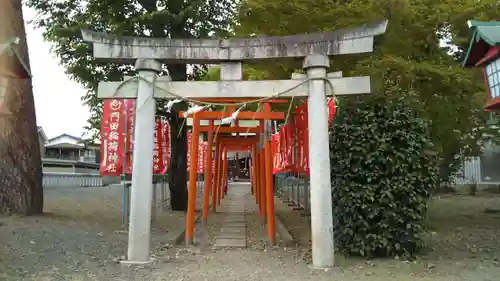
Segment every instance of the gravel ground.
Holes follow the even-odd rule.
[[[335,280],[434,280],[438,281],[453,280],[472,280],[476,281],[499,280],[500,272],[500,239],[500,214],[484,214],[485,208],[498,209],[500,205],[500,196],[491,194],[478,196],[443,196],[433,199],[429,205],[429,220],[431,228],[427,240],[430,250],[427,254],[414,262],[402,261],[389,259],[368,261],[355,258],[347,259],[340,254],[336,254],[336,263],[337,267],[332,275],[341,274],[341,278]],[[290,207],[278,200],[276,206],[276,211],[298,244],[296,251],[300,252],[304,261],[310,262],[310,217],[300,217],[296,211],[292,211]]]
[[[102,187],[104,188],[56,189],[45,189],[44,215],[39,217],[14,217],[0,218],[0,260],[0,280],[134,280],[151,270],[125,270],[116,262],[126,256],[127,246],[127,234],[123,229],[121,219],[122,187]],[[162,255],[166,248],[171,247],[179,233],[185,226],[185,212],[174,212],[169,210],[162,212],[158,204],[156,219],[153,223],[153,251],[155,255]]]
[[[0,229],[0,280],[107,280],[266,280],[358,280],[365,281],[400,280],[459,281],[472,280],[476,281],[497,280],[500,275],[498,260],[500,256],[500,240],[496,239],[500,231],[500,214],[483,214],[484,207],[499,207],[500,197],[464,196],[448,196],[433,200],[430,205],[432,231],[429,236],[429,244],[434,250],[416,262],[393,260],[376,260],[346,259],[339,255],[335,256],[337,267],[328,271],[310,271],[307,264],[310,260],[308,218],[302,218],[288,206],[277,202],[277,212],[294,237],[301,237],[296,247],[266,247],[265,230],[250,194],[246,197],[248,249],[215,249],[211,246],[220,227],[219,220],[224,214],[210,214],[207,228],[203,232],[200,224],[197,233],[203,238],[197,247],[186,248],[178,246],[170,247],[167,229],[184,227],[184,215],[171,212],[159,213],[155,231],[155,261],[152,265],[127,267],[115,262],[126,252],[126,234],[120,232],[120,190],[106,189],[96,190],[47,190],[46,210],[50,214],[36,218],[2,218]]]

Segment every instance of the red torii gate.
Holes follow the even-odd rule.
[[[250,128],[240,127],[222,127],[214,128],[214,120],[220,120],[231,116],[235,110],[235,105],[229,106],[226,112],[204,111],[193,113],[188,116],[193,118],[193,126],[189,158],[197,163],[198,153],[198,140],[201,132],[208,132],[208,149],[205,173],[203,212],[202,213],[203,223],[206,223],[208,216],[208,204],[210,190],[212,194],[212,208],[214,212],[223,197],[222,186],[223,180],[227,180],[227,159],[222,160],[222,155],[226,155],[228,150],[237,149],[252,150],[252,192],[255,196],[261,215],[267,217],[268,235],[271,244],[276,245],[274,207],[274,198],[272,182],[272,163],[271,138],[265,139],[262,149],[257,148],[261,138],[253,137],[222,137],[216,138],[215,151],[215,178],[212,174],[212,151],[214,143],[214,133],[264,133],[264,121],[271,120],[284,120],[284,112],[271,112],[271,103],[287,103],[287,100],[269,100],[262,102],[261,112],[247,112],[243,111],[238,113],[236,120],[256,120],[260,122],[259,127]],[[196,194],[196,165],[191,165],[189,171],[188,208],[186,223],[186,244],[193,244],[194,233]],[[205,99],[200,102],[209,102],[213,101],[239,103],[249,101],[242,99]],[[209,126],[200,126],[200,120],[209,120]],[[185,112],[180,112],[178,116],[183,117]]]

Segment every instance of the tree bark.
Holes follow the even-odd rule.
[[[170,121],[171,134],[170,138],[171,142],[171,158],[168,176],[168,181],[170,193],[170,203],[172,210],[181,211],[187,211],[188,200],[187,183],[187,131],[186,124],[182,125],[184,119],[178,118],[172,118]],[[177,111],[173,112],[177,114]]]
[[[187,211],[188,200],[187,179],[187,124],[184,123],[184,119],[178,117],[177,111],[173,109],[174,115],[170,120],[171,132],[170,141],[171,139],[171,160],[170,162],[168,182],[171,196],[171,204],[172,210],[183,211]],[[173,81],[186,81],[186,65],[170,65],[168,68]]]
[[[31,77],[26,78],[14,77],[0,77],[8,79],[5,95],[2,106],[12,114],[0,117],[0,212],[10,214],[31,215],[42,214],[43,205],[42,168],[40,156],[40,150],[37,131],[34,101]],[[4,43],[11,39],[16,37],[20,39],[19,43],[16,47],[21,59],[29,68],[29,58],[23,17],[21,0],[1,0],[0,5],[0,42]],[[14,60],[2,60],[1,67],[3,73],[16,71],[19,67]]]

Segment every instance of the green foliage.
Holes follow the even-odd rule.
[[[372,77],[373,92],[385,95],[389,93],[404,94],[407,102],[414,109],[415,114],[428,122],[432,140],[440,159],[440,171],[443,181],[448,180],[455,170],[459,160],[456,156],[473,156],[478,154],[483,141],[488,116],[482,108],[487,95],[480,71],[476,69],[462,69],[460,63],[470,33],[465,21],[470,19],[493,20],[498,19],[499,5],[496,0],[446,0],[442,1],[426,0],[359,0],[355,1],[303,0],[246,0],[240,5],[236,30],[239,35],[281,35],[328,31],[346,27],[353,27],[383,19],[389,19],[389,24],[386,34],[376,37],[375,53],[366,55],[337,56],[331,59],[332,70],[342,70],[345,76],[368,75]],[[275,77],[289,77],[292,70],[300,66],[299,62],[291,61],[266,65],[266,70]],[[392,91],[388,88],[395,84],[408,91],[402,93]]]
[[[422,237],[425,231],[426,204],[432,190],[437,182],[437,163],[427,131],[427,123],[422,119],[417,117],[413,110],[401,99],[394,100],[376,96],[370,99],[350,101],[343,103],[331,127],[330,136],[332,175],[333,215],[336,246],[347,255],[359,255],[368,257],[379,256],[391,256],[410,257],[416,254],[423,246]]]
[[[203,38],[215,36],[227,36],[227,31],[232,21],[234,8],[234,3],[230,0],[111,0],[106,1],[98,0],[27,0],[26,5],[36,10],[39,15],[34,22],[35,26],[43,29],[45,39],[53,44],[53,50],[71,78],[82,84],[88,91],[82,100],[90,108],[91,114],[87,128],[93,136],[97,136],[100,123],[102,103],[96,96],[97,83],[101,81],[121,81],[124,75],[134,75],[133,65],[112,63],[97,61],[93,58],[90,44],[83,42],[81,38],[81,29],[88,29],[117,35],[138,36],[151,36],[171,38],[189,38],[196,37]],[[204,72],[204,66],[193,66],[194,70],[190,75],[186,74],[186,65],[167,65],[164,73],[168,70],[174,81],[194,79]]]

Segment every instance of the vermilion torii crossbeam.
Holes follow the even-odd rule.
[[[259,142],[259,138],[258,138],[254,136],[248,137],[238,136],[232,137],[228,137],[224,136],[219,138],[219,141],[223,142],[226,144],[233,144],[236,146],[238,145],[236,144],[242,143],[243,145],[252,144],[256,142]]]
[[[257,127],[225,127],[221,126],[219,127],[215,126],[214,132],[221,133],[259,133],[260,129]],[[211,129],[207,126],[204,126],[200,127],[200,132],[207,132]]]
[[[255,101],[255,99],[247,98],[233,98],[229,99],[223,98],[204,98],[194,100],[199,102],[193,102],[196,104],[201,104],[202,102],[215,103],[224,103],[233,104],[240,103],[251,102]],[[285,104],[290,102],[290,100],[284,99],[275,99],[271,100],[266,100],[265,102],[273,104]]]
[[[227,147],[226,145],[227,152],[250,152],[251,148],[251,146],[241,147]]]
[[[237,119],[240,120],[283,120],[286,115],[282,112],[247,112],[243,111],[238,113]],[[205,111],[201,112],[197,112],[196,115],[198,115],[199,120],[219,120],[224,118],[231,117],[232,112],[226,112]],[[179,112],[179,117],[184,117],[184,112]],[[190,114],[186,117],[193,117],[193,114]]]

